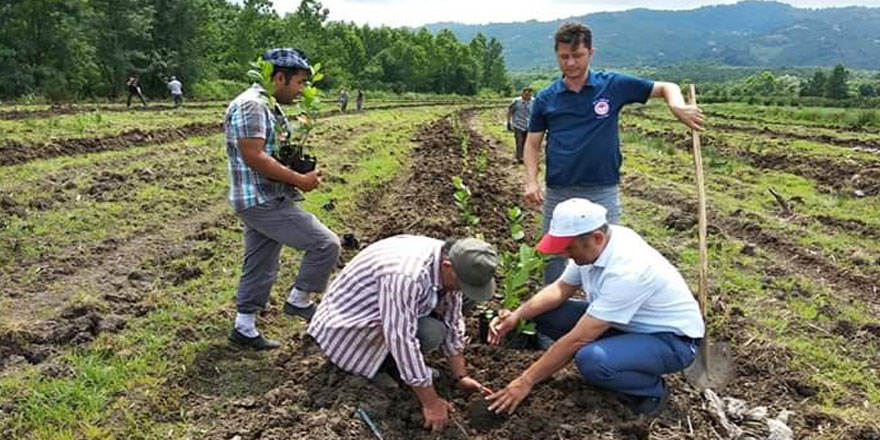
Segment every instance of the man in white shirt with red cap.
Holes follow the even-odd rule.
[[[628,227],[607,224],[605,208],[588,200],[575,198],[562,202],[555,208],[548,233],[543,236],[537,248],[541,253],[564,256],[569,259],[564,273],[558,280],[544,288],[513,312],[503,311],[490,325],[489,343],[496,344],[523,319],[534,320],[539,332],[555,340],[542,357],[505,388],[489,397],[491,411],[512,413],[537,383],[548,378],[573,359],[585,382],[594,386],[615,391],[634,414],[657,415],[664,407],[669,392],[662,375],[683,370],[693,362],[704,334],[704,325],[698,305],[682,276],[664,257]],[[571,299],[578,290],[583,290],[588,300]]]

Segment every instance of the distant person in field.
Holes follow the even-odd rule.
[[[705,327],[698,304],[682,276],[672,264],[631,229],[607,223],[605,207],[583,199],[573,198],[556,205],[550,228],[537,245],[539,252],[570,258],[562,276],[553,283],[545,287],[514,311],[501,311],[490,325],[489,342],[496,345],[523,320],[534,320],[538,331],[551,338],[552,345],[542,356],[504,389],[490,396],[490,410],[512,413],[536,384],[549,378],[573,360],[584,381],[593,386],[618,392],[617,397],[636,415],[654,416],[662,412],[668,397],[668,388],[663,376],[683,370],[693,362],[704,337]],[[580,291],[586,293],[588,300],[575,299],[575,294]]]
[[[532,94],[532,87],[526,87],[522,89],[521,96],[514,99],[508,108],[507,117],[507,129],[514,132],[516,148],[515,155],[516,160],[521,164],[523,163],[523,156],[524,146],[527,134],[531,110]]]
[[[608,211],[608,223],[615,224],[619,223],[621,212],[619,193],[619,171],[622,160],[619,137],[618,114],[624,106],[631,103],[645,103],[649,98],[663,97],[673,115],[689,128],[702,130],[703,114],[698,107],[686,104],[679,87],[673,83],[653,81],[614,72],[590,70],[590,66],[595,50],[592,45],[592,34],[590,28],[578,23],[564,23],[554,34],[556,57],[563,76],[537,94],[532,106],[524,157],[525,162],[524,195],[527,202],[543,205],[543,231],[549,230],[555,205],[567,199],[577,197],[588,199],[605,207]],[[552,258],[545,267],[544,284],[551,284],[562,274],[565,264],[563,258]],[[538,164],[546,131],[548,133],[546,159],[546,198],[538,180]]]
[[[167,85],[171,93],[172,97],[175,107],[180,107],[183,102],[183,97],[182,84],[175,76],[171,76],[170,80]]]
[[[282,310],[285,314],[310,320],[317,306],[310,300],[310,292],[324,292],[331,272],[337,265],[340,248],[340,239],[314,216],[299,205],[304,198],[301,193],[315,190],[321,182],[319,169],[301,175],[272,158],[282,140],[290,136],[289,123],[278,104],[290,104],[301,92],[310,75],[309,59],[298,49],[284,48],[268,50],[263,57],[274,66],[272,76],[273,96],[277,102],[274,108],[269,107],[269,94],[260,84],[254,84],[231,102],[226,110],[224,125],[229,177],[229,201],[244,226],[244,259],[237,295],[237,315],[229,339],[236,344],[264,350],[277,348],[281,344],[263,336],[256,327],[257,312],[266,306],[277,274],[282,246],[286,245],[304,252],[297,275]]]
[[[342,113],[346,112],[347,105],[349,101],[350,97],[350,93],[346,88],[342,88],[339,95],[338,100],[339,108]]]
[[[132,96],[135,95],[139,98],[142,103],[142,107],[146,107],[146,103],[139,83],[139,77],[137,74],[133,74],[127,79],[126,84],[128,93],[127,100],[127,107],[130,108]]]
[[[495,285],[494,274],[499,260],[494,248],[484,241],[473,238],[444,241],[422,236],[399,235],[375,242],[356,255],[336,277],[322,300],[307,331],[332,362],[345,371],[372,379],[373,383],[384,388],[398,387],[397,380],[412,388],[421,404],[425,428],[437,431],[443,428],[450,418],[451,404],[437,395],[433,385],[439,373],[426,365],[423,354],[439,348],[447,357],[454,382],[465,392],[492,393],[489,389],[469,376],[463,354],[466,342],[462,303],[465,297],[473,301],[486,301],[492,298]]]
[[[361,88],[358,88],[356,96],[356,108],[357,112],[362,112],[364,108],[365,97],[365,93],[364,92]]]

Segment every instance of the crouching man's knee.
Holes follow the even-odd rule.
[[[608,364],[608,354],[602,347],[596,344],[588,344],[577,351],[574,359],[577,367],[586,382],[595,385],[600,385],[612,379],[616,373]]]
[[[447,336],[448,329],[445,323],[435,318],[426,316],[426,317],[419,318],[417,326],[417,337],[420,343],[421,351],[427,353],[439,348]]]

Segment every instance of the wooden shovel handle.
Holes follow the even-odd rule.
[[[698,299],[701,312],[704,322],[706,322],[707,313],[708,279],[707,225],[706,202],[706,198],[700,136],[698,130],[692,130],[693,155],[694,155],[696,181],[697,189],[698,211],[699,255],[699,274]],[[690,105],[696,105],[696,93],[694,84],[690,84]],[[708,345],[708,333],[704,339],[704,344]]]

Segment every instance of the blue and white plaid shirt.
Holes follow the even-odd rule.
[[[224,126],[228,159],[229,190],[228,199],[235,211],[241,211],[282,196],[289,196],[294,200],[303,200],[301,193],[293,187],[284,183],[271,180],[260,174],[246,163],[238,146],[238,139],[249,138],[265,139],[264,151],[271,156],[277,150],[276,132],[279,126],[289,124],[287,120],[276,114],[269,108],[267,95],[261,85],[256,84],[242,93],[229,104],[225,113]]]

